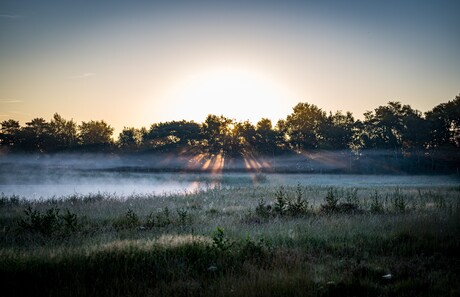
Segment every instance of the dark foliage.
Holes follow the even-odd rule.
[[[269,119],[261,119],[255,126],[248,121],[238,122],[223,116],[209,115],[202,124],[184,120],[153,124],[149,129],[124,128],[115,142],[112,138],[114,129],[104,121],[95,121],[83,122],[78,126],[73,120],[64,120],[57,112],[49,122],[42,118],[35,118],[21,127],[20,123],[12,119],[1,122],[0,137],[0,149],[4,152],[34,152],[38,153],[71,152],[95,152],[142,153],[149,152],[179,154],[191,157],[205,155],[209,158],[219,155],[225,157],[241,157],[245,159],[253,159],[259,156],[278,156],[287,154],[302,155],[310,155],[319,152],[336,151],[345,152],[340,160],[343,169],[349,172],[372,173],[384,171],[421,172],[458,172],[460,165],[460,95],[453,100],[438,105],[424,114],[408,105],[392,102],[365,113],[363,121],[356,120],[350,112],[343,113],[339,111],[328,114],[316,105],[301,102],[295,106],[292,113],[284,120],[280,120],[274,128]]]

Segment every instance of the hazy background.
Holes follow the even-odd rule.
[[[307,159],[299,157],[280,157],[265,160],[267,164],[276,168],[261,168],[256,171],[247,171],[242,160],[234,160],[218,170],[202,171],[197,163],[196,168],[186,168],[188,161],[182,158],[169,158],[163,155],[124,157],[94,154],[15,155],[0,159],[0,193],[2,197],[15,195],[31,200],[102,194],[120,199],[133,195],[158,195],[178,193],[185,194],[217,187],[234,187],[263,186],[273,187],[295,185],[314,186],[356,188],[391,187],[415,187],[433,189],[445,186],[459,187],[459,175],[409,175],[399,172],[367,175],[361,174],[329,174],[333,172],[346,172],[347,162],[337,162],[344,157],[338,152],[331,152],[323,155],[320,160]]]

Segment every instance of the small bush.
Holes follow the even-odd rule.
[[[33,209],[29,206],[24,212],[26,218],[20,219],[18,223],[19,227],[27,231],[35,233],[39,233],[45,236],[49,236],[58,234],[63,235],[67,235],[78,230],[79,228],[78,220],[77,215],[67,210],[64,215],[60,215],[60,209],[53,207],[47,210],[43,213]]]
[[[352,204],[359,205],[358,193],[358,189],[356,188],[352,188],[354,189],[347,189],[345,195],[345,201],[348,203]]]
[[[178,221],[179,225],[183,226],[187,225],[189,216],[188,217],[188,213],[186,209],[176,209],[176,211],[178,215]]]
[[[71,213],[67,208],[65,214],[61,216],[63,223],[63,228],[68,231],[73,232],[77,231],[78,229],[78,222],[77,215],[73,213]]]
[[[266,258],[267,252],[266,244],[263,239],[258,240],[260,241],[255,241],[251,239],[249,235],[247,235],[244,243],[241,249],[241,254],[245,260],[257,261],[258,263],[265,258]]]
[[[274,210],[278,215],[282,216],[286,212],[287,204],[288,206],[287,197],[285,190],[283,186],[281,186],[278,191],[276,191],[275,195],[275,199]]]
[[[135,212],[134,214],[134,210],[129,209],[128,210],[125,214],[125,215],[118,219],[113,223],[113,226],[118,230],[127,229],[131,229],[136,228],[140,226],[140,222],[139,218]]]
[[[321,212],[329,214],[335,213],[352,214],[358,214],[364,212],[360,208],[358,204],[347,202],[343,203],[339,203],[340,198],[338,194],[337,189],[329,188],[327,194],[325,198],[325,204],[321,205]]]
[[[335,191],[332,187],[328,189],[325,199],[325,203],[321,205],[321,211],[327,213],[337,212],[338,210],[337,206],[338,204],[339,199],[338,194],[336,188]]]
[[[156,216],[154,212],[150,212],[148,216],[146,217],[146,221],[144,227],[147,227],[145,228],[151,229],[155,227],[156,225],[155,220],[155,216]]]
[[[167,207],[163,210],[158,212],[156,216],[156,222],[157,220],[156,226],[159,227],[164,227],[170,225],[172,222],[170,216],[170,212],[168,207]]]
[[[303,197],[303,192],[301,187],[298,183],[295,193],[296,191],[296,196],[295,200],[291,201],[288,201],[288,203],[287,210],[290,215],[294,216],[298,216],[306,214],[308,210],[308,201],[306,201]]]
[[[383,213],[384,211],[384,207],[381,201],[381,198],[376,189],[374,193],[371,197],[371,202],[370,211],[373,213]]]
[[[217,227],[216,230],[213,235],[212,239],[213,243],[213,247],[221,251],[225,251],[229,249],[233,246],[234,242],[233,242],[226,238],[224,233],[224,229],[220,227]]]
[[[337,189],[333,189],[332,187],[328,189],[325,199],[326,207],[330,209],[335,209],[338,203],[340,198],[338,196]]]
[[[8,206],[8,207],[20,205],[21,201],[20,197],[16,195],[8,196],[7,196],[3,193],[1,193],[0,196],[0,207],[4,207]]]
[[[268,219],[271,215],[272,208],[271,205],[266,205],[264,200],[262,199],[261,198],[258,202],[258,204],[255,210],[256,215],[261,218],[266,219]]]
[[[404,195],[399,188],[396,188],[392,198],[393,209],[397,212],[403,213],[407,211],[407,203],[406,199]]]

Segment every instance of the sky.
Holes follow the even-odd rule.
[[[103,119],[120,132],[123,127],[148,127],[153,123],[184,119],[202,122],[208,114],[220,114],[239,121],[249,120],[255,124],[261,117],[268,117],[274,122],[287,116],[299,101],[314,104],[326,111],[350,111],[359,119],[364,112],[391,101],[398,101],[424,112],[438,104],[453,99],[460,91],[460,1],[435,0],[399,1],[356,0],[346,1],[241,1],[161,1],[133,0],[129,1],[45,0],[38,1],[0,0],[0,120],[17,119],[23,125],[37,116],[50,120],[54,112],[77,122]]]

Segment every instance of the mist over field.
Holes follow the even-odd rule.
[[[401,186],[433,187],[458,185],[460,180],[458,175],[410,175],[403,173],[389,174],[388,170],[375,175],[348,173],[352,156],[339,152],[326,152],[300,156],[276,157],[250,160],[234,158],[217,162],[213,158],[193,163],[193,157],[166,155],[119,156],[115,155],[93,154],[22,155],[9,155],[0,157],[0,193],[7,196],[15,195],[32,200],[75,195],[84,195],[100,193],[115,194],[121,197],[132,195],[189,193],[216,187],[241,187],[256,186],[307,185],[344,187]]]

